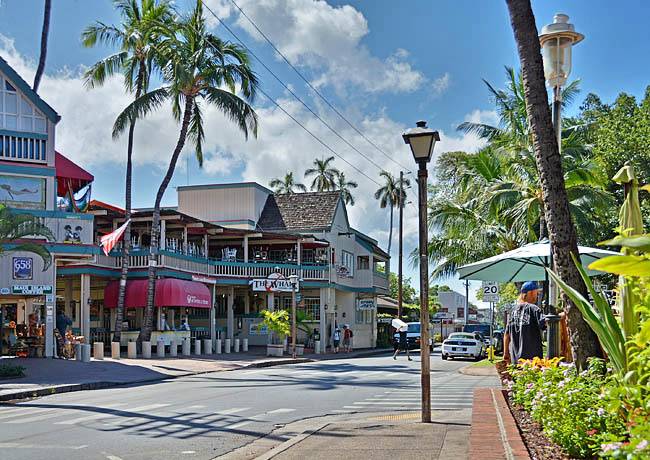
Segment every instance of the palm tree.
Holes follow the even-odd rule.
[[[50,252],[44,244],[32,243],[23,240],[29,237],[39,236],[44,238],[49,241],[54,241],[55,238],[50,229],[41,223],[38,218],[31,214],[25,213],[17,213],[8,209],[4,205],[0,205],[0,256],[7,252],[16,252],[21,251],[33,253],[40,257],[43,261],[44,265],[43,271],[47,270],[51,263],[52,259]]]
[[[159,37],[156,33],[161,24],[169,24],[173,19],[171,5],[165,0],[140,0],[140,5],[134,0],[113,0],[114,5],[120,12],[123,19],[119,26],[105,24],[96,22],[86,27],[81,36],[81,41],[85,47],[93,47],[98,44],[119,46],[120,51],[101,60],[89,68],[84,76],[86,87],[91,88],[104,85],[106,78],[119,73],[123,75],[126,89],[137,99],[143,94],[147,92],[156,54],[155,44]],[[124,309],[127,276],[128,276],[131,237],[130,224],[126,227],[123,243],[121,274],[113,342],[121,341],[121,331]],[[127,154],[125,196],[125,220],[129,220],[131,215],[132,163],[133,142],[136,121],[134,117],[129,123],[129,130],[127,146]]]
[[[35,76],[34,80],[33,87],[34,92],[38,92],[38,89],[42,75],[44,71],[45,64],[47,52],[47,46],[49,31],[49,27],[51,12],[51,0],[45,0],[44,18],[42,27],[41,48],[39,62]]]
[[[277,178],[273,179],[270,183],[270,187],[274,189],[275,193],[280,194],[291,194],[295,193],[294,188],[306,193],[307,190],[303,183],[296,183],[292,172],[286,172],[284,179]]]
[[[375,199],[380,200],[380,207],[383,208],[390,207],[390,223],[388,245],[388,254],[390,254],[392,241],[393,221],[393,211],[394,207],[398,206],[400,202],[400,187],[399,180],[386,170],[380,172],[380,176],[385,179],[385,184],[375,192]],[[401,200],[402,207],[403,209],[406,199],[406,192],[404,189]],[[409,179],[404,178],[402,184],[403,186],[410,186],[410,182]]]
[[[339,174],[339,170],[329,165],[334,159],[334,155],[324,160],[315,159],[313,163],[314,167],[306,170],[304,176],[306,177],[314,175],[316,176],[311,183],[311,190],[316,190],[320,192],[334,190],[336,179]]]
[[[340,172],[336,179],[335,186],[334,188],[341,191],[341,195],[345,203],[354,206],[355,202],[350,190],[352,188],[357,188],[358,184],[353,181],[347,181],[343,172]]]
[[[178,158],[187,138],[192,142],[200,166],[202,166],[202,145],[204,134],[201,102],[215,105],[248,137],[249,131],[257,135],[257,116],[247,101],[253,101],[259,81],[250,67],[248,54],[239,46],[222,40],[207,31],[201,0],[197,0],[196,7],[173,27],[167,28],[166,35],[157,47],[160,53],[159,58],[165,85],[138,98],[121,113],[114,126],[114,136],[122,133],[133,119],[139,118],[156,109],[168,99],[172,101],[173,116],[180,124],[180,133],[171,157],[168,169],[158,189],[154,205],[149,267],[147,304],[142,329],[137,341],[148,341],[151,335],[153,319],[153,307],[160,219],[160,206],[162,198],[172,178]],[[243,99],[236,94],[236,86],[241,92]]]
[[[521,62],[527,113],[537,166],[539,173],[545,210],[545,215],[549,230],[549,239],[553,249],[553,259],[555,270],[563,281],[586,297],[586,287],[570,255],[578,255],[577,240],[576,234],[571,218],[569,202],[566,190],[561,158],[553,126],[544,77],[543,66],[538,35],[530,0],[506,0]],[[566,308],[571,347],[578,366],[584,367],[588,356],[602,356],[597,337],[584,320],[578,309],[564,293],[563,300]]]

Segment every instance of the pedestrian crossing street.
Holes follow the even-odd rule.
[[[253,407],[233,407],[215,411],[203,405],[183,407],[166,403],[146,404],[109,403],[91,407],[84,407],[72,405],[50,405],[45,403],[33,402],[10,406],[0,406],[0,426],[33,423],[44,421],[53,426],[70,427],[78,427],[109,432],[122,432],[142,434],[154,437],[159,436],[176,436],[180,438],[186,438],[216,431],[234,431],[247,427],[254,429],[256,425],[283,422],[283,416],[290,416],[296,409],[292,408],[279,408],[263,412]]]

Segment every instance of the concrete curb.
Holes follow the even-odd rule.
[[[476,367],[472,364],[459,368],[457,372],[464,375],[477,376],[498,376],[495,366],[480,367]]]

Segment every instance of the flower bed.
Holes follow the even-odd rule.
[[[575,458],[592,458],[599,457],[630,459],[650,459],[650,448],[648,444],[650,437],[650,424],[645,410],[638,407],[628,414],[625,399],[631,395],[622,395],[621,390],[629,391],[616,377],[611,368],[607,368],[603,360],[591,359],[586,370],[579,373],[573,365],[558,365],[560,360],[536,360],[524,361],[518,366],[509,366],[511,379],[504,379],[503,384],[507,389],[511,404],[522,408],[538,423],[545,435],[560,446],[565,453]]]

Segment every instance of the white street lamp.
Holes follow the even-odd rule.
[[[296,291],[298,284],[298,276],[292,273],[289,278],[292,289],[292,358],[296,360]]]
[[[431,423],[430,384],[430,356],[429,339],[430,335],[429,324],[428,264],[427,215],[427,165],[431,159],[435,142],[440,140],[439,133],[428,128],[425,121],[418,121],[415,128],[410,129],[402,135],[404,142],[410,146],[414,158],[419,167],[418,172],[419,208],[419,255],[420,277],[420,328],[421,336],[420,345],[421,367],[422,417],[422,422]]]
[[[575,32],[574,25],[568,23],[569,16],[564,14],[555,14],[554,23],[544,26],[539,37],[542,52],[545,77],[549,86],[554,89],[553,108],[553,120],[560,150],[561,152],[561,107],[562,95],[561,88],[566,85],[572,66],[572,46],[578,43],[584,39],[584,35]]]

